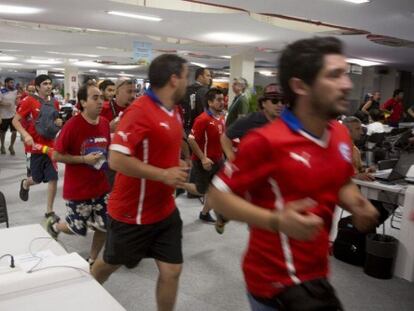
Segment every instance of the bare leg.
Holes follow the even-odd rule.
[[[4,149],[5,149],[4,145],[5,141],[5,136],[6,132],[2,131],[0,131],[0,139],[2,154]]]
[[[53,206],[57,190],[57,180],[53,180],[55,181],[49,181],[48,184],[48,190],[47,207],[47,213],[53,212]]]
[[[207,194],[205,194],[204,197],[204,206],[202,210],[202,213],[205,214],[210,213],[208,212],[212,209],[209,203],[208,202]]]
[[[98,230],[96,229],[94,233],[93,238],[90,254],[90,259],[95,260],[96,260],[99,254],[105,243],[106,233]]]
[[[117,270],[120,266],[121,265],[112,265],[105,262],[101,259],[97,259],[94,263],[91,269],[91,273],[92,275],[96,280],[98,283],[102,284],[108,279],[111,274]]]
[[[37,184],[33,181],[32,177],[28,177],[27,180],[26,178],[23,184],[23,188],[27,190],[32,186]]]
[[[157,283],[156,292],[156,296],[158,311],[172,311],[175,305],[178,288],[179,279],[182,269],[182,264],[171,264],[155,260],[159,270],[159,277]]]
[[[188,192],[194,195],[202,196],[204,194],[202,194],[198,192],[194,183],[184,183],[182,188],[186,190]]]
[[[16,131],[12,131],[10,144],[9,149],[10,152],[13,156],[15,153],[14,148],[14,144],[17,136],[17,132]]]
[[[69,228],[67,224],[68,223],[63,222],[61,223],[57,223],[56,226],[57,231],[62,232],[66,233],[64,234],[68,234],[73,235],[74,234]]]

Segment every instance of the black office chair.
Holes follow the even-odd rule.
[[[6,223],[6,227],[9,228],[9,223],[7,209],[6,200],[4,195],[1,191],[0,193],[0,223]]]

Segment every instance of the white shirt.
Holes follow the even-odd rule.
[[[13,118],[16,113],[16,104],[17,90],[11,90],[4,88],[3,87],[0,91],[0,115],[2,119],[8,119]]]
[[[367,125],[367,135],[369,136],[375,133],[382,133],[386,132],[384,124],[383,124],[380,122],[374,122]]]

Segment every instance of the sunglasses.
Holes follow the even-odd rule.
[[[279,104],[286,105],[286,103],[284,99],[280,98],[270,98],[266,100],[270,100],[272,103],[272,104],[276,105]]]

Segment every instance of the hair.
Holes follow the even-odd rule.
[[[243,89],[243,91],[248,87],[248,83],[246,79],[242,77],[237,77],[239,78],[235,78],[234,77],[233,82],[235,82],[242,85]]]
[[[349,129],[350,129],[350,125],[353,124],[358,123],[356,124],[361,124],[361,120],[358,118],[354,116],[349,116],[345,118],[342,121],[343,125],[344,125]]]
[[[207,70],[207,68],[204,68],[200,67],[196,69],[195,74],[195,80],[197,80],[199,76],[205,75],[204,74],[205,70]]]
[[[324,63],[324,56],[332,54],[343,54],[343,45],[339,39],[332,37],[314,37],[314,38],[298,40],[287,46],[283,51],[279,59],[279,80],[284,93],[291,107],[294,106],[297,96],[290,87],[289,83],[292,78],[297,78],[303,81],[310,86],[314,83],[318,74],[323,67]]]
[[[83,99],[83,101],[87,101],[88,97],[88,89],[91,87],[95,87],[92,85],[83,84],[79,89],[77,94],[77,98],[79,103],[79,107],[80,111],[83,111],[84,109],[81,102]]]
[[[10,77],[6,77],[8,78],[5,78],[4,83],[6,84],[11,81],[16,81],[12,78]]]
[[[394,89],[393,96],[394,97],[395,97],[401,93],[403,93],[403,90],[401,89],[396,89],[395,91]]]
[[[216,99],[216,95],[224,94],[223,93],[223,91],[219,88],[212,88],[208,90],[205,96],[206,100],[206,104],[208,107],[208,101],[214,101],[215,97]]]
[[[259,109],[262,110],[263,110],[263,106],[264,102],[269,98],[264,97],[266,96],[263,96],[259,97],[257,101],[258,103]]]
[[[374,122],[380,121],[384,119],[384,113],[378,109],[372,109],[369,113],[369,114],[371,118]]]
[[[34,81],[35,86],[40,86],[43,82],[48,80],[52,81],[52,79],[47,75],[42,74],[38,76],[37,76]]]
[[[183,58],[174,54],[162,54],[154,59],[150,64],[149,69],[148,76],[151,87],[157,88],[161,88],[165,86],[169,81],[172,75],[180,76],[184,69],[184,65],[188,62]]]
[[[103,81],[99,84],[99,89],[103,92],[105,91],[108,86],[115,86],[115,83],[112,81],[108,79],[107,79]]]
[[[89,83],[87,82],[93,80],[98,81],[97,77],[92,75],[86,75],[83,80],[83,84],[82,82],[83,85]]]

